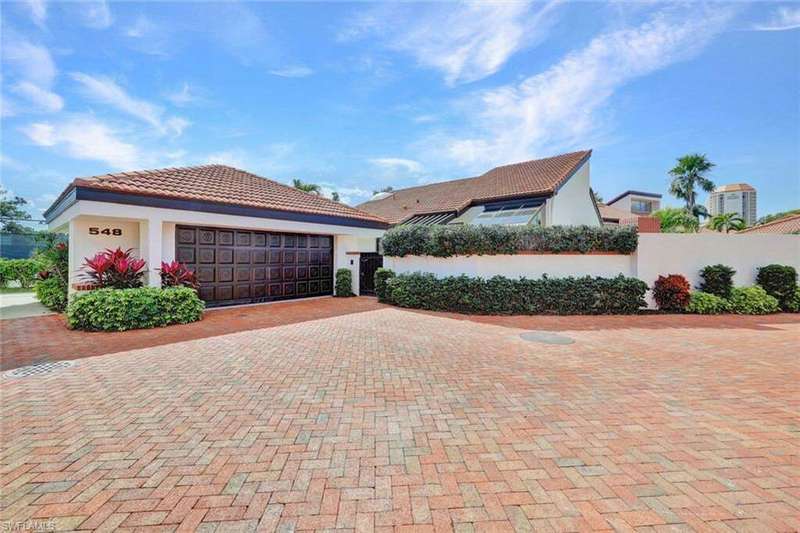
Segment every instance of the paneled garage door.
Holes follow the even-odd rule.
[[[333,236],[279,233],[203,227],[177,226],[176,231],[176,259],[196,272],[200,283],[199,295],[210,306],[261,302],[333,294]]]

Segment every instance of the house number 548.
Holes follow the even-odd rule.
[[[89,235],[106,235],[121,236],[123,231],[119,228],[105,228],[101,229],[97,227],[89,227]]]

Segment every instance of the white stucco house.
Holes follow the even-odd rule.
[[[75,291],[84,281],[81,270],[84,259],[106,249],[130,249],[147,262],[147,285],[160,286],[160,262],[180,261],[197,273],[201,297],[210,306],[260,302],[333,294],[334,272],[341,267],[351,269],[355,294],[369,294],[372,290],[372,275],[381,262],[377,244],[387,228],[399,224],[601,225],[601,219],[590,190],[590,150],[502,166],[475,177],[414,187],[385,194],[355,208],[222,164],[119,173],[75,179],[44,214],[51,230],[69,234],[71,287]]]

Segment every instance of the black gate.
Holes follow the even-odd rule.
[[[360,258],[359,295],[375,296],[374,281],[374,275],[377,269],[383,266],[383,259],[381,255],[377,253],[361,253]]]

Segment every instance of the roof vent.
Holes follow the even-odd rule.
[[[372,197],[370,201],[372,201],[381,200],[389,197],[393,195],[393,193],[389,192],[379,192]]]

